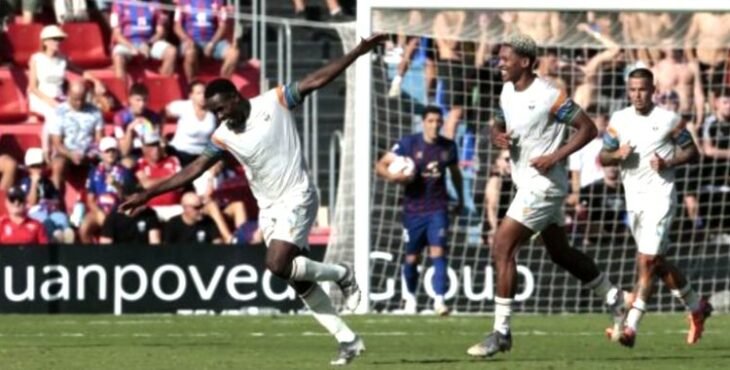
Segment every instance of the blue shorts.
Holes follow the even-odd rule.
[[[404,214],[403,218],[404,230],[404,241],[406,244],[406,254],[420,254],[425,246],[436,246],[446,248],[446,243],[448,224],[448,215],[446,211],[441,211],[422,215],[412,214]]]

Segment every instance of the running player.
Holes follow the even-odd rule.
[[[497,286],[496,290],[494,331],[481,342],[468,349],[468,355],[483,357],[510,350],[512,343],[510,328],[511,307],[516,288],[516,256],[519,246],[535,233],[539,233],[553,262],[565,269],[595,292],[611,309],[615,324],[623,320],[623,301],[621,291],[611,284],[606,275],[600,272],[592,259],[579,250],[570,247],[563,225],[564,219],[563,208],[568,188],[565,161],[569,155],[589,143],[597,134],[596,127],[590,118],[556,86],[544,79],[537,77],[533,71],[537,49],[535,41],[527,35],[517,34],[510,37],[499,51],[499,67],[504,84],[500,98],[500,106],[491,129],[491,138],[494,145],[501,149],[509,149],[512,165],[512,177],[517,191],[505,218],[499,225],[492,248],[492,254],[496,269]],[[565,143],[569,125],[576,129],[576,133]]]
[[[448,315],[449,310],[444,301],[448,286],[447,263],[445,252],[448,226],[448,197],[446,185],[446,168],[450,172],[452,182],[458,194],[458,202],[455,213],[463,207],[463,192],[461,172],[458,166],[457,144],[439,134],[444,121],[439,107],[430,106],[425,108],[422,116],[423,132],[403,137],[394,147],[379,160],[376,166],[376,173],[387,181],[404,184],[405,188],[403,221],[404,227],[404,241],[406,245],[406,255],[403,271],[407,291],[403,296],[405,302],[404,313],[416,313],[416,299],[415,294],[419,278],[418,267],[419,258],[424,247],[428,245],[428,253],[434,269],[433,288],[436,295],[434,302],[434,311],[441,316]],[[411,176],[400,173],[389,173],[388,168],[397,157],[409,157],[415,164],[415,174]]]
[[[206,87],[205,96],[207,108],[216,115],[219,123],[206,150],[179,173],[134,196],[122,205],[122,210],[133,211],[155,196],[189,184],[221,159],[225,151],[229,152],[245,166],[251,188],[260,208],[259,221],[267,247],[266,266],[275,275],[288,281],[312,312],[314,317],[334,336],[340,345],[337,359],[332,361],[332,365],[344,365],[365,350],[363,341],[339,317],[329,297],[317,282],[324,281],[335,281],[342,291],[348,308],[353,309],[359,304],[360,294],[353,271],[349,266],[321,263],[308,258],[308,236],[318,210],[318,195],[306,165],[291,109],[302,103],[305,96],[327,84],[339,75],[360,56],[366,54],[384,39],[385,35],[377,35],[361,41],[353,50],[304,78],[300,82],[274,88],[250,100],[243,98],[228,79],[212,80]]]
[[[687,338],[687,344],[695,344],[700,338],[704,328],[704,322],[711,313],[713,307],[693,290],[684,275],[664,257],[668,244],[667,235],[671,225],[676,201],[674,168],[698,157],[698,150],[680,117],[675,113],[654,105],[652,98],[654,94],[654,77],[650,69],[640,68],[631,72],[628,77],[628,90],[631,106],[616,112],[612,115],[604,140],[604,147],[599,155],[602,165],[620,165],[622,178],[625,189],[630,228],[638,247],[638,273],[633,302],[626,318],[626,327],[620,333],[611,328],[607,329],[608,336],[628,347],[634,346],[638,326],[652,292],[654,279],[661,278],[671,291],[689,310],[690,329]],[[681,150],[675,152],[677,145]]]

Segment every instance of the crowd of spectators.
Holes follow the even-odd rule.
[[[599,134],[605,131],[613,112],[628,105],[626,90],[626,77],[633,68],[648,67],[654,72],[656,80],[656,104],[678,113],[691,133],[702,154],[700,161],[678,169],[677,183],[679,211],[674,236],[680,233],[712,235],[730,240],[730,217],[726,207],[730,206],[730,48],[730,13],[629,13],[487,12],[445,11],[429,13],[415,10],[397,20],[408,25],[395,27],[413,30],[431,29],[421,36],[395,35],[387,46],[382,60],[388,67],[391,82],[387,95],[390,99],[404,98],[441,106],[446,116],[442,135],[456,140],[462,154],[484,149],[487,163],[478,173],[485,176],[483,226],[487,236],[495,229],[497,220],[509,204],[511,189],[508,164],[502,158],[510,155],[489,149],[488,130],[484,130],[497,106],[502,84],[498,67],[499,36],[517,32],[525,33],[537,40],[542,52],[535,66],[536,73],[559,87],[588,113],[597,125]],[[615,168],[603,168],[596,157],[602,146],[600,136],[569,158],[571,193],[566,200],[570,226],[578,243],[607,242],[598,235],[610,235],[622,243],[627,221],[617,196],[623,191]],[[407,91],[404,85],[408,72],[423,80]],[[376,14],[375,23],[386,24],[390,22],[385,14]],[[463,170],[473,170],[474,161],[460,161]],[[474,134],[482,135],[479,145],[473,141]]]
[[[126,97],[105,119],[108,108],[102,107],[99,98],[108,95],[107,87],[89,71],[77,66],[61,53],[61,44],[69,37],[59,25],[46,25],[40,33],[41,50],[31,56],[27,65],[29,110],[34,113],[26,124],[41,124],[40,146],[26,149],[24,160],[15,159],[0,147],[0,186],[6,214],[0,215],[0,244],[82,243],[86,244],[129,243],[145,244],[178,243],[252,244],[262,242],[256,221],[257,211],[255,201],[250,194],[243,169],[235,160],[213,168],[194,187],[161,195],[151,200],[143,212],[133,215],[122,214],[116,211],[125,198],[173,175],[202,152],[216,125],[215,118],[204,106],[204,83],[196,78],[204,58],[221,61],[220,76],[230,77],[239,64],[238,45],[230,39],[231,25],[227,21],[228,7],[223,0],[193,1],[73,1],[54,1],[57,23],[88,21],[91,8],[100,10],[111,31],[111,72],[127,86]],[[180,73],[188,83],[187,99],[172,101],[158,112],[150,108],[148,86],[132,78],[127,69],[132,59],[151,59],[160,63],[156,73],[165,76]],[[11,22],[31,24],[47,3],[39,0],[1,0],[0,33]],[[163,123],[176,121],[175,132],[165,132]],[[78,193],[78,200],[68,200],[69,186]],[[81,77],[68,80],[68,71]],[[179,60],[182,68],[175,70]]]

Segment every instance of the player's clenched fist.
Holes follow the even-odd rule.
[[[556,162],[556,159],[551,155],[544,155],[546,156],[541,156],[534,158],[530,161],[531,166],[537,170],[540,174],[545,175]]]
[[[668,168],[669,167],[665,159],[661,157],[655,152],[654,154],[654,158],[651,159],[650,164],[651,168],[655,171],[660,172]]]
[[[635,147],[630,144],[630,142],[626,142],[625,144],[621,145],[617,151],[617,153],[618,157],[622,160],[626,160],[633,152],[634,148]]]

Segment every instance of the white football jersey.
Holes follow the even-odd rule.
[[[509,82],[504,84],[500,98],[500,109],[495,120],[505,122],[506,132],[511,132],[512,143],[510,149],[512,165],[512,178],[517,187],[539,192],[549,195],[564,196],[568,189],[566,162],[562,161],[551,168],[546,175],[542,175],[529,164],[532,159],[555,152],[566,141],[568,130],[566,124],[571,124],[580,111],[579,107],[574,103],[557,87],[545,79],[536,78],[526,90],[519,92],[515,90],[513,83]]]
[[[657,155],[665,159],[672,159],[675,154],[675,139],[683,128],[680,124],[681,120],[677,114],[657,106],[646,116],[638,114],[632,105],[619,111],[613,113],[604,139],[604,147],[615,150],[621,145],[628,144],[634,147],[633,153],[621,163],[621,176],[627,196],[627,208],[632,209],[640,208],[649,194],[653,201],[656,197],[669,198],[674,191],[674,169],[668,169],[658,172],[651,168],[651,160]]]
[[[295,104],[285,86],[280,86],[250,100],[251,110],[244,132],[236,133],[229,129],[225,123],[219,125],[211,137],[211,141],[218,149],[227,150],[244,166],[251,189],[261,209],[265,209],[278,202],[290,202],[316,195],[316,191],[309,173],[303,153],[294,118],[290,110]]]

